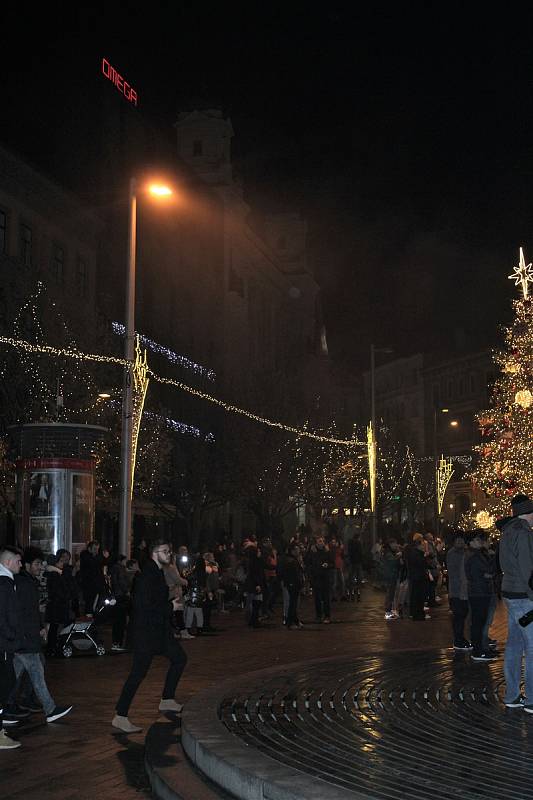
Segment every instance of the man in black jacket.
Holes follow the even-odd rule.
[[[171,621],[172,610],[177,610],[178,600],[169,601],[169,593],[162,568],[170,563],[171,551],[168,541],[159,538],[150,547],[150,557],[137,580],[133,603],[132,637],[133,641],[133,662],[131,671],[125,683],[116,706],[116,714],[112,722],[112,726],[126,733],[141,732],[141,728],[132,724],[128,718],[128,711],[137,690],[147,673],[155,655],[163,653],[170,661],[159,709],[163,711],[181,712],[181,707],[174,699],[176,688],[187,661],[185,653],[174,637]]]
[[[33,687],[34,691],[42,706],[47,722],[53,722],[66,715],[72,710],[72,706],[57,706],[50,694],[45,679],[43,661],[41,654],[41,634],[42,630],[39,606],[39,587],[37,578],[42,566],[42,554],[34,548],[28,548],[24,553],[24,562],[25,570],[14,576],[20,624],[20,640],[14,656],[13,666],[18,680],[26,670]]]
[[[428,573],[428,569],[425,556],[424,541],[422,534],[418,533],[414,533],[412,539],[412,543],[407,545],[404,551],[404,557],[406,562],[410,593],[410,615],[414,621],[423,621],[431,617],[424,612],[424,604],[427,593]]]
[[[465,572],[468,584],[468,597],[471,613],[471,638],[473,647],[472,660],[481,662],[493,660],[497,657],[494,653],[483,649],[483,632],[488,614],[491,598],[494,592],[493,577],[493,565],[484,547],[486,540],[486,535],[481,531],[474,531],[470,544],[470,554],[465,560]]]
[[[317,622],[330,623],[330,572],[334,569],[334,565],[332,555],[325,542],[324,537],[318,536],[315,541],[315,545],[311,546],[306,559],[306,566],[309,572],[310,580],[314,595],[316,615]]]
[[[16,548],[6,547],[0,552],[0,750],[20,748],[20,743],[8,737],[4,730],[2,716],[5,705],[16,683],[16,679],[13,664],[14,653],[21,645],[21,624],[15,585],[15,575],[19,573],[21,566],[21,554]]]

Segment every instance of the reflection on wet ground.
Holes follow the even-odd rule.
[[[465,800],[520,798],[530,796],[533,779],[533,717],[520,710],[507,710],[503,704],[503,660],[485,664],[471,662],[468,655],[454,655],[452,650],[408,652],[354,659],[343,658],[292,670],[288,668],[254,686],[253,676],[244,679],[240,694],[222,699],[218,714],[228,729],[246,743],[284,764],[371,798],[431,800],[458,798]]]

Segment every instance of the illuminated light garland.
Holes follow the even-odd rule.
[[[354,446],[367,447],[367,442],[356,441],[324,436],[268,419],[228,403],[176,380],[158,376],[150,370],[150,376],[157,382],[167,385],[171,385],[193,395],[201,398],[224,409],[225,411],[243,416],[254,421],[300,436],[309,438],[317,441],[341,445],[350,447]]]
[[[155,381],[165,385],[170,385],[183,391],[212,403],[228,412],[243,416],[253,421],[299,436],[326,443],[336,444],[348,447],[367,447],[367,442],[359,441],[352,439],[343,439],[325,436],[321,435],[276,421],[273,421],[228,403],[176,380],[159,376],[150,369],[147,374]],[[84,353],[80,351],[64,348],[58,348],[48,345],[34,345],[27,341],[4,336],[0,336],[0,344],[4,344],[27,352],[40,353],[45,355],[69,358],[80,361],[86,360],[102,363],[108,363],[130,368],[132,363],[127,360],[118,357]]]
[[[138,334],[142,345],[155,353],[163,356],[172,363],[193,371],[198,374],[208,378],[209,380],[214,381],[216,377],[216,373],[212,370],[198,364],[184,356],[176,353],[165,346],[158,343],[144,335]],[[117,322],[112,322],[112,328],[114,333],[121,336],[125,336],[125,326]]]

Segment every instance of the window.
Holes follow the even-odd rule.
[[[52,250],[52,255],[51,270],[53,278],[57,284],[63,284],[64,278],[64,269],[65,257],[63,248],[57,245],[53,245]]]
[[[202,156],[203,152],[203,142],[200,140],[194,140],[193,143],[193,156]]]
[[[7,214],[0,209],[0,254],[5,254],[7,251]]]
[[[20,229],[20,257],[23,264],[27,267],[32,267],[32,231],[30,227],[24,224],[21,224]]]
[[[78,257],[77,261],[76,274],[76,286],[77,294],[81,297],[86,297],[88,292],[88,279],[86,263],[82,259]]]

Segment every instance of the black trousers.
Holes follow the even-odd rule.
[[[320,617],[330,618],[330,591],[329,582],[324,581],[323,583],[312,585],[315,603],[316,616],[318,620]]]
[[[122,646],[126,629],[129,605],[129,599],[125,597],[123,598],[117,598],[117,602],[113,610],[112,641],[113,644],[118,644]]]
[[[16,684],[16,676],[13,667],[13,653],[0,652],[0,731],[2,728],[2,713]]]
[[[471,612],[471,636],[473,648],[473,655],[480,655],[483,651],[483,630],[487,619],[491,597],[489,596],[481,596],[479,597],[470,597],[469,601]]]
[[[453,631],[454,645],[461,646],[464,644],[465,640],[464,629],[466,617],[468,616],[469,608],[468,600],[463,600],[459,598],[451,597],[449,599],[450,607],[452,611],[452,627]]]
[[[186,654],[178,642],[173,638],[167,638],[162,651],[147,650],[138,648],[134,650],[132,668],[123,688],[116,706],[116,713],[121,716],[128,716],[128,712],[137,690],[148,672],[154,656],[160,654],[166,656],[170,662],[162,694],[162,699],[173,699],[177,685],[187,662]]]
[[[425,616],[424,611],[424,603],[426,598],[427,588],[427,581],[426,577],[421,579],[412,579],[409,581],[410,587],[410,613],[414,621],[415,620],[424,620]]]
[[[289,595],[289,603],[287,615],[287,626],[298,624],[299,621],[298,616],[298,601],[301,587],[293,585],[288,585],[287,588]]]

